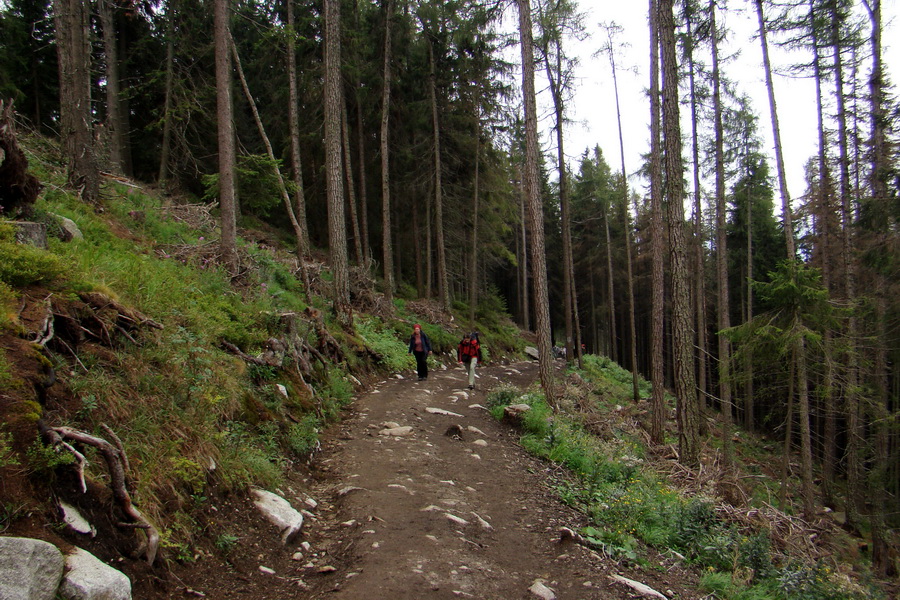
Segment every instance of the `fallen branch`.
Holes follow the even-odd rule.
[[[246,362],[256,365],[263,366],[271,366],[265,360],[246,354],[235,345],[223,339],[222,345],[225,349],[234,354]]]
[[[644,584],[618,575],[611,575],[610,578],[629,587],[641,595],[646,597],[655,598],[661,600],[668,600],[666,596]]]
[[[52,305],[48,296],[44,301],[46,312],[44,319],[37,332],[33,342],[43,348],[49,342],[53,339],[55,333],[54,328],[54,315],[52,309]]]
[[[152,565],[155,560],[159,544],[159,534],[155,527],[148,521],[132,503],[130,495],[126,487],[125,466],[127,462],[122,451],[106,440],[68,427],[47,427],[42,424],[42,432],[50,441],[54,445],[62,445],[68,449],[74,451],[67,442],[71,441],[95,447],[104,456],[110,476],[110,485],[114,497],[122,511],[133,522],[130,526],[144,530],[147,537],[147,543],[145,551],[148,563]]]

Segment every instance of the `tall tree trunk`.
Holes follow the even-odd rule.
[[[357,116],[357,160],[359,175],[359,210],[360,232],[362,240],[362,251],[367,270],[371,267],[371,249],[369,244],[368,207],[365,150],[365,125],[361,100],[357,92],[356,98]],[[358,90],[361,84],[357,84],[356,89]]]
[[[480,170],[480,119],[476,119],[476,128],[475,139],[476,143],[475,154],[475,163],[473,201],[472,210],[471,238],[470,242],[468,278],[469,284],[469,319],[474,326],[476,317],[476,309],[478,298],[478,226]]]
[[[425,282],[425,263],[421,260],[415,260],[416,270],[416,288],[417,292],[420,297],[424,296]],[[413,231],[417,232],[421,231],[420,217],[421,203],[413,203],[412,210],[412,221]],[[420,235],[413,235],[413,249],[416,257],[421,257],[423,254],[422,239]]]
[[[790,355],[787,397],[787,412],[785,422],[785,433],[783,443],[783,452],[781,468],[780,486],[778,499],[779,503],[779,507],[782,511],[786,510],[787,491],[789,483],[791,459],[793,448],[793,419],[795,402],[796,366],[797,361],[796,352],[796,345],[792,345]]]
[[[235,190],[235,169],[236,155],[233,122],[232,92],[231,88],[232,74],[229,21],[230,17],[230,0],[214,0],[215,55],[217,96],[217,115],[219,166],[219,200],[221,217],[221,252],[226,267],[232,274],[236,274],[239,266],[236,245],[236,226],[237,206]]]
[[[384,57],[382,87],[382,107],[380,135],[381,157],[382,224],[382,251],[384,286],[384,293],[387,300],[391,301],[395,288],[393,269],[393,248],[392,239],[390,182],[389,163],[389,123],[391,88],[391,25],[393,14],[393,0],[387,0],[385,7],[385,20]]]
[[[695,382],[693,343],[694,336],[692,325],[689,282],[684,225],[681,142],[679,112],[675,23],[673,11],[673,0],[660,0],[659,23],[663,68],[663,91],[662,98],[664,127],[667,206],[668,210],[673,308],[673,340],[676,396],[678,400],[678,416],[680,459],[684,464],[693,466],[699,463],[701,417]]]
[[[692,34],[693,20],[692,16],[693,2],[685,2],[685,24],[687,28],[686,55],[688,66],[690,93],[692,144],[693,201],[693,229],[694,237],[692,247],[694,254],[694,299],[697,329],[698,379],[698,387],[702,407],[706,406],[706,398],[709,392],[708,372],[709,356],[707,330],[705,247],[703,240],[703,220],[700,177],[698,106],[695,76],[696,70],[693,57],[694,39]]]
[[[347,194],[347,204],[350,214],[350,223],[353,236],[355,257],[358,266],[363,266],[363,253],[359,222],[356,209],[357,203],[356,191],[353,174],[352,159],[346,101],[346,94],[341,93],[341,119],[343,162]]]
[[[122,119],[120,95],[120,85],[117,42],[115,33],[114,4],[111,0],[99,0],[99,9],[106,66],[105,72],[106,80],[106,99],[107,117],[105,125],[106,132],[105,136],[108,141],[109,156],[108,156],[110,171],[119,174],[123,174],[123,133],[124,129]]]
[[[527,231],[528,227],[528,222],[526,218],[526,207],[528,199],[525,193],[524,184],[524,178],[521,167],[519,168],[518,187],[519,196],[521,201],[519,202],[522,246],[522,252],[520,264],[521,280],[521,286],[520,290],[523,330],[530,331],[530,316],[531,312],[529,276],[529,266],[528,262],[529,248]]]
[[[730,328],[726,216],[724,148],[719,63],[715,0],[710,1],[710,23],[711,31],[713,92],[715,140],[716,245],[717,288],[718,294],[717,309],[718,341],[718,369],[719,391],[723,421],[722,427],[725,467],[730,469],[732,456],[731,439],[732,419],[731,360],[731,351],[730,342],[723,332]]]
[[[294,214],[299,228],[296,232],[298,239],[298,247],[297,252],[305,283],[308,290],[308,284],[304,262],[310,251],[310,244],[307,225],[305,191],[303,179],[300,149],[299,98],[297,85],[296,44],[296,38],[293,0],[287,0],[288,38],[287,50],[288,60],[289,106],[289,123],[291,146],[291,156],[293,180],[295,188]]]
[[[843,73],[841,29],[843,22],[835,0],[832,0],[831,28],[831,39],[834,61],[833,67],[837,108],[842,235],[842,251],[844,263],[844,294],[847,304],[853,304],[856,299],[856,279],[853,244],[851,231],[853,227],[853,215],[851,200],[845,97],[843,89]],[[847,452],[847,518],[851,525],[858,526],[860,517],[862,460],[861,456],[862,430],[859,421],[858,369],[856,340],[857,336],[856,310],[852,308],[847,325],[848,350],[846,360],[846,378],[845,399],[848,431]]]
[[[832,293],[831,258],[832,235],[831,230],[831,198],[832,188],[831,177],[827,161],[827,145],[824,118],[822,79],[817,28],[812,27],[813,65],[817,107],[817,125],[818,139],[817,160],[819,181],[815,214],[820,231],[817,237],[819,241],[815,249],[814,258],[819,257],[823,286]],[[837,408],[835,398],[835,374],[833,333],[829,328],[824,337],[825,361],[825,373],[823,386],[824,438],[833,441],[837,439]],[[837,456],[837,443],[826,443],[823,448],[822,483],[823,500],[832,506]],[[810,19],[815,19],[814,3],[810,2]]]
[[[531,259],[540,380],[548,405],[556,408],[556,397],[552,375],[552,366],[548,287],[547,280],[543,214],[540,190],[539,159],[539,144],[537,128],[537,116],[532,31],[530,0],[516,0],[519,17],[520,46],[522,59],[525,124],[525,164],[524,179],[529,221],[531,228]]]
[[[628,209],[629,199],[626,165],[624,151],[624,138],[621,117],[620,103],[617,80],[617,71],[611,36],[609,42],[609,52],[616,104],[616,111],[622,174],[622,207],[627,276],[629,328],[630,338],[629,342],[632,379],[632,385],[633,399],[636,403],[640,401],[637,358],[637,341],[632,261],[631,236],[631,223]]]
[[[753,201],[749,181],[754,172],[749,160],[746,177],[748,183],[747,190],[746,263],[746,274],[744,288],[746,292],[745,314],[744,322],[748,323],[752,321],[754,314],[752,281],[754,280],[753,257]],[[744,374],[746,383],[744,389],[744,419],[745,425],[750,432],[754,430],[753,420],[755,409],[754,404],[754,373],[753,362],[750,356],[746,356],[744,362]],[[745,139],[745,146],[750,148],[749,139]]]
[[[665,389],[663,356],[664,324],[664,238],[665,234],[662,210],[662,153],[660,129],[661,125],[659,84],[660,78],[659,8],[658,0],[649,0],[651,83],[650,81],[651,181],[651,249],[652,255],[651,288],[651,346],[650,351],[652,394],[652,409],[651,438],[654,444],[662,444],[664,440],[666,408],[664,398]]]
[[[557,144],[557,161],[563,258],[563,285],[566,361],[570,362],[577,356],[573,342],[573,308],[575,304],[573,284],[573,264],[572,260],[570,214],[568,191],[568,175],[564,150],[564,110],[562,94],[562,45],[560,40],[561,32],[555,31],[551,37],[555,38],[552,42],[548,40],[542,54],[553,103],[555,120],[554,128]],[[553,42],[556,46],[556,57],[555,72],[551,62],[551,54],[549,46]]]
[[[796,341],[797,381],[799,420],[801,443],[801,490],[804,516],[809,520],[815,517],[815,500],[813,483],[812,460],[812,451],[810,421],[809,387],[805,340],[798,336]]]
[[[429,87],[433,134],[434,172],[435,242],[437,253],[438,299],[440,305],[443,310],[449,312],[450,308],[450,297],[448,285],[447,263],[443,224],[443,198],[442,165],[439,115],[437,97],[436,68],[432,44],[429,47]]]
[[[616,323],[614,274],[613,266],[611,237],[609,226],[609,217],[613,207],[611,202],[604,208],[603,221],[605,240],[607,275],[608,316],[609,332],[609,353],[610,357],[614,362],[618,362],[618,339]]]
[[[424,203],[426,208],[425,215],[425,225],[424,229],[425,233],[425,271],[426,275],[425,284],[425,298],[433,298],[434,271],[433,250],[432,203],[429,201]],[[432,198],[432,192],[430,189],[427,198]],[[433,178],[430,185],[434,185]]]
[[[874,370],[876,388],[874,416],[877,423],[875,450],[875,472],[881,479],[873,482],[872,488],[876,490],[875,511],[872,520],[873,550],[872,554],[873,568],[878,576],[887,577],[895,567],[890,563],[890,556],[886,538],[886,514],[889,510],[887,500],[887,483],[890,479],[890,433],[887,425],[889,417],[889,385],[887,351],[888,341],[886,327],[887,310],[886,305],[886,283],[883,273],[876,273],[877,282],[876,321],[877,339]],[[888,123],[884,99],[884,75],[882,61],[882,17],[880,0],[862,0],[869,14],[871,26],[872,70],[869,82],[871,110],[871,138],[869,144],[871,161],[870,170],[870,187],[874,202],[879,212],[889,210],[889,195],[887,183],[890,169],[885,129]],[[886,234],[879,229],[878,238],[883,247],[887,247]]]
[[[158,186],[164,190],[167,186],[169,174],[169,159],[171,148],[172,128],[172,110],[174,90],[174,50],[173,29],[174,9],[170,3],[166,9],[166,62],[163,122],[163,134],[161,146],[160,161],[158,177]]]
[[[78,190],[84,202],[94,203],[99,200],[100,177],[96,162],[91,125],[89,24],[88,5],[80,0],[53,0],[54,19],[59,67],[61,134],[64,143],[69,185]]]
[[[326,187],[329,234],[329,252],[333,278],[333,298],[335,315],[344,327],[352,327],[349,299],[350,293],[342,173],[341,136],[341,97],[342,91],[340,25],[340,0],[324,0],[325,29],[325,67],[324,96],[325,114],[324,135],[325,139]]]

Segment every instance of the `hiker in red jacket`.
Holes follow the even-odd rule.
[[[475,389],[475,371],[477,363],[482,359],[481,347],[478,338],[477,331],[470,334],[466,333],[458,346],[458,362],[465,365],[468,377],[468,389]]]

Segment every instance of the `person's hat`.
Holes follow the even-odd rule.
[[[415,324],[414,327],[414,329],[421,329],[421,326],[419,324]]]

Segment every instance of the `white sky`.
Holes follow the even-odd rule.
[[[589,0],[579,0],[580,10],[588,14],[585,23],[589,38],[576,45],[572,40],[564,51],[580,56],[579,79],[574,98],[567,109],[570,122],[565,131],[566,152],[571,169],[577,169],[579,157],[584,150],[599,145],[610,167],[617,172],[621,167],[614,91],[608,58],[604,55],[594,58],[590,56],[603,44],[606,33],[597,23],[613,21],[624,28],[618,39],[629,46],[620,48],[617,59],[618,79],[627,172],[632,173],[640,167],[640,155],[649,151],[649,104],[644,91],[649,81],[649,33],[647,25],[648,2]],[[770,172],[775,175],[774,149],[759,41],[751,37],[756,31],[756,15],[750,2],[731,1],[724,26],[731,30],[724,49],[720,49],[720,58],[741,51],[734,60],[720,66],[725,76],[738,83],[738,91],[751,96],[754,111],[759,117],[758,130],[764,142],[763,148],[770,156]],[[805,193],[804,164],[817,150],[815,89],[812,81],[775,75],[775,90],[790,196],[795,199]],[[897,40],[900,0],[882,0],[884,63],[887,75],[900,82],[900,44]],[[794,57],[775,47],[770,36],[769,45],[774,70],[793,61],[807,60],[807,56],[800,54]],[[552,126],[547,95],[539,99],[542,112],[541,126],[545,133]],[[688,109],[682,106],[682,131],[689,142]],[[631,178],[632,187],[645,185],[639,179]],[[545,85],[539,70],[537,84],[539,90]],[[706,54],[702,59],[709,63],[708,48],[697,51]],[[541,137],[546,147],[550,139],[546,133]],[[685,157],[690,157],[690,145],[685,144]]]

